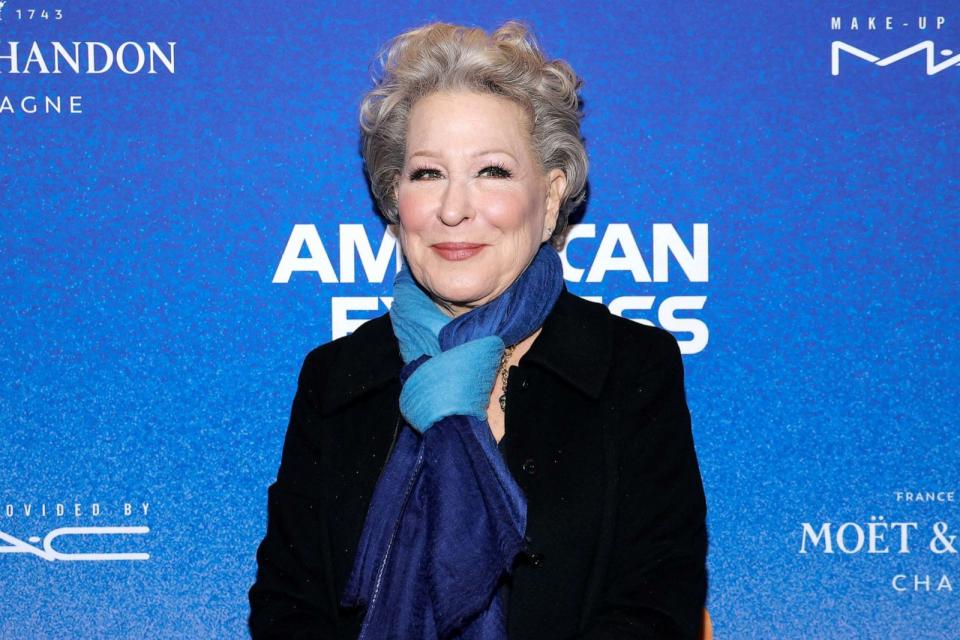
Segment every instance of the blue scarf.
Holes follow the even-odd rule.
[[[501,585],[511,571],[515,557],[523,551],[527,503],[501,456],[486,419],[486,410],[505,345],[516,344],[540,328],[563,288],[562,265],[554,248],[543,244],[532,262],[504,294],[454,319],[445,316],[416,283],[405,267],[396,276],[390,316],[404,361],[400,407],[405,423],[376,485],[341,605],[366,607],[360,639],[445,640],[452,637],[467,640],[507,639],[506,614]]]

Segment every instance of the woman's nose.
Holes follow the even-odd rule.
[[[473,213],[468,192],[468,186],[464,180],[450,179],[447,183],[440,210],[440,219],[446,226],[455,226],[461,223],[464,219],[472,217]]]

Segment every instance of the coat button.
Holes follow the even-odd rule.
[[[529,382],[527,379],[523,379],[520,385],[521,389],[527,389],[529,386]]]
[[[542,566],[543,558],[542,554],[536,553],[529,553],[528,558],[529,563],[532,567],[536,568]]]
[[[524,461],[521,467],[522,470],[529,475],[535,475],[536,471],[536,465],[534,459],[528,459]]]

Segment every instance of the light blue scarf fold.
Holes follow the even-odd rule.
[[[527,504],[497,448],[486,419],[486,410],[505,344],[516,344],[540,328],[563,288],[562,265],[554,248],[544,244],[528,267],[503,295],[454,319],[447,317],[418,286],[406,268],[397,273],[390,316],[404,362],[400,411],[409,426],[401,430],[371,500],[342,605],[366,607],[361,639],[445,640],[449,638],[506,640],[506,609],[498,588],[510,574],[515,557],[523,551]]]

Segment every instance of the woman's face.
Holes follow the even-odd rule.
[[[549,238],[556,223],[560,197],[565,186],[565,175],[558,168],[544,175],[534,153],[523,109],[513,101],[495,95],[466,92],[437,92],[417,100],[410,114],[404,167],[397,186],[398,235],[407,265],[418,282],[448,314],[455,316],[491,300],[507,289],[529,264],[542,243]]]

